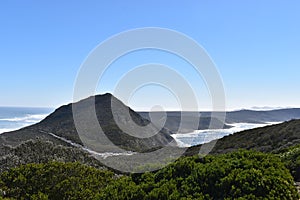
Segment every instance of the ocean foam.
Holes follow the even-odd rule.
[[[47,115],[48,114],[28,114],[23,117],[2,118],[0,118],[0,134],[6,132],[14,131],[27,126],[37,123],[44,119]]]
[[[170,135],[176,140],[178,146],[181,147],[188,147],[196,145],[201,144],[207,143],[213,140],[219,139],[225,136],[230,135],[234,133],[242,131],[265,126],[270,125],[281,123],[282,122],[268,122],[263,124],[245,123],[240,123],[228,124],[234,127],[227,129],[212,129],[200,130],[196,130],[190,133],[182,133]]]
[[[0,119],[0,121],[17,122],[34,123],[38,122],[45,118],[48,115],[46,114],[35,114],[29,115],[29,114],[23,117],[18,117],[8,118],[4,118]]]
[[[0,128],[0,134],[7,132],[14,131],[19,129],[23,127],[17,127],[15,128]]]

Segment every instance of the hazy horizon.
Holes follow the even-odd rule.
[[[239,111],[244,110],[263,111],[279,110],[284,109],[296,109],[300,108],[300,107],[289,107],[291,106],[283,107],[278,107],[262,106],[260,107],[256,106],[252,106],[254,107],[244,108],[240,108],[234,109],[228,110],[230,109],[225,110],[226,112]],[[62,106],[67,105],[72,103],[74,102],[70,102],[68,103],[62,104],[56,107],[43,107],[25,106],[4,106],[0,105],[0,108],[16,108],[41,109],[52,109],[53,111],[58,108]],[[169,112],[210,112],[213,110],[181,110],[173,109],[169,109],[167,110],[163,110],[164,113],[164,111]],[[159,112],[162,110],[152,110],[148,108],[142,109],[143,108],[135,109],[133,108],[128,105],[127,105],[135,111],[138,112]]]

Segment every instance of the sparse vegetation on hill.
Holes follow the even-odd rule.
[[[49,141],[45,141],[38,139],[36,140],[30,140],[23,143],[15,147],[7,146],[2,146],[0,149],[0,172],[7,170],[11,168],[20,166],[21,164],[36,163],[46,163],[51,161],[70,162],[77,162],[98,168],[101,168],[102,166],[100,162],[88,153],[80,149],[81,148],[68,147],[60,145],[56,145]]]

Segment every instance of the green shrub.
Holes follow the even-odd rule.
[[[181,158],[169,165],[155,172],[148,172],[141,174],[133,174],[129,176],[117,176],[112,172],[89,167],[78,163],[64,163],[52,162],[45,164],[29,164],[14,168],[1,174],[0,189],[3,197],[22,199],[111,199],[153,200],[160,199],[164,200],[187,199],[287,199],[299,199],[298,194],[293,183],[293,178],[278,156],[264,153],[244,150],[216,156],[207,156],[202,158],[196,157],[198,156]]]

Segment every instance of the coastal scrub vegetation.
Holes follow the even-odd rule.
[[[122,175],[116,174],[106,169],[99,169],[76,162],[53,162],[34,164],[28,164],[13,168],[3,172],[0,176],[0,191],[2,198],[25,199],[132,199],[140,200],[143,199],[147,200],[162,199],[298,199],[299,197],[294,184],[293,178],[289,171],[281,161],[280,156],[271,154],[245,150],[240,150],[235,152],[219,155],[212,155],[201,158],[198,156],[190,156],[181,158],[169,165],[155,172],[147,172],[140,174]]]

